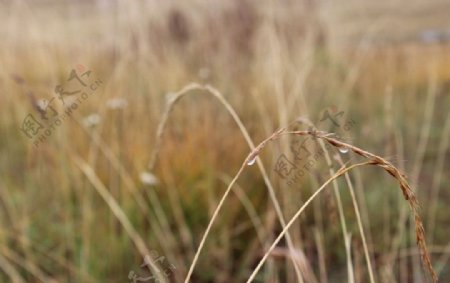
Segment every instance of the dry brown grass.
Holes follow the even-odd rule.
[[[428,28],[448,28],[426,24],[448,23],[445,0],[414,1],[405,6],[401,1],[384,6],[384,2],[352,4],[327,1],[202,1],[82,1],[0,1],[0,107],[0,281],[122,282],[130,270],[138,267],[148,249],[160,250],[177,269],[167,281],[183,282],[189,272],[192,282],[243,282],[283,229],[286,242],[280,242],[268,256],[260,282],[401,282],[425,282],[420,261],[429,269],[431,260],[439,279],[447,282],[450,275],[448,240],[450,215],[447,208],[448,198],[449,102],[450,63],[449,43],[424,44],[414,39],[415,33]],[[359,123],[343,140],[318,131],[303,135],[313,136],[328,149],[316,168],[292,187],[272,170],[275,160],[282,153],[288,155],[291,139],[300,135],[290,126],[276,139],[272,132],[300,115],[314,121],[332,104]],[[37,100],[53,98],[53,90],[77,64],[83,64],[104,81],[103,88],[37,150],[19,131],[24,116],[36,112]],[[332,154],[342,141],[378,152],[375,157],[357,148],[350,150],[352,159],[364,159],[382,170],[348,170],[343,176],[354,182],[354,191],[336,179],[302,211],[297,220],[291,218],[324,181],[333,177],[341,164]],[[250,150],[258,166],[246,167],[237,181],[223,176],[233,176]],[[161,182],[150,186],[138,180],[143,171],[150,171]],[[126,99],[128,107],[112,110],[106,105],[112,98]],[[83,126],[84,117],[96,113],[102,121],[94,127]],[[166,102],[165,94],[195,80],[202,83],[187,86]],[[270,136],[278,142],[259,146],[255,142]],[[378,178],[386,172],[398,180],[400,191],[388,178]],[[340,133],[333,126],[320,124],[321,131]],[[399,39],[411,35],[411,41],[385,39],[400,32]],[[350,14],[335,14],[332,8],[349,9]],[[425,227],[431,258],[427,255],[423,232]],[[235,193],[219,201],[227,187]],[[391,27],[388,22],[406,20]],[[422,225],[419,213],[425,217]]]
[[[278,139],[284,135],[291,135],[310,136],[316,139],[321,139],[338,149],[345,149],[350,150],[356,154],[369,160],[347,167],[343,166],[338,172],[324,183],[308,200],[298,211],[295,215],[283,228],[283,230],[269,249],[252,274],[247,282],[251,282],[254,278],[264,262],[288,230],[289,228],[311,201],[332,181],[353,169],[365,165],[374,165],[383,169],[397,180],[400,188],[405,199],[409,204],[414,219],[417,244],[422,256],[423,263],[428,270],[433,281],[437,282],[437,277],[431,263],[425,240],[425,233],[419,211],[419,203],[404,174],[391,163],[385,159],[379,156],[347,143],[343,142],[331,137],[332,133],[314,130],[304,131],[289,131],[285,128],[281,128],[266,139],[256,146],[242,164],[239,170],[229,185],[214,212],[200,243],[188,274],[184,280],[189,283],[191,275],[211,229],[212,225],[218,216],[220,210],[233,186],[246,167],[255,163],[263,148],[270,142]]]
[[[251,160],[255,159],[259,155],[261,151],[268,142],[278,139],[283,134],[307,135],[316,138],[322,139],[338,149],[348,149],[360,156],[365,157],[368,161],[347,167],[343,167],[333,176],[324,183],[323,188],[333,180],[354,168],[365,165],[374,165],[380,167],[396,179],[406,201],[407,200],[414,218],[417,244],[422,256],[423,263],[428,270],[433,281],[437,283],[438,279],[432,266],[429,254],[426,246],[425,237],[425,233],[419,211],[419,203],[414,192],[408,183],[404,174],[388,161],[381,157],[357,147],[330,137],[330,133],[315,131],[297,131],[289,132],[284,127],[259,144],[253,152],[249,156],[244,163],[242,168]],[[281,239],[284,234],[293,222],[307,206],[309,203],[321,190],[320,188],[299,210],[297,214],[293,217],[286,227],[268,251],[263,259],[253,273],[248,282],[252,281],[263,262]]]

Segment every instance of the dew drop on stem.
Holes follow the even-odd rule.
[[[250,156],[247,160],[247,165],[250,166],[254,164],[255,164],[257,156],[257,154]]]

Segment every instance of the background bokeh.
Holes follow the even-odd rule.
[[[449,0],[378,1],[258,0],[76,1],[3,1],[0,7],[0,282],[131,282],[130,273],[151,276],[142,266],[147,250],[165,257],[162,264],[167,282],[183,282],[208,223],[227,186],[251,150],[227,108],[206,90],[192,90],[173,105],[158,149],[156,139],[158,125],[175,93],[192,82],[216,88],[237,114],[256,145],[279,128],[290,124],[292,129],[308,129],[307,119],[320,130],[338,133],[341,139],[389,160],[405,173],[419,200],[430,256],[442,283],[450,281],[449,139],[450,135],[450,4]],[[289,231],[297,254],[291,254],[282,240],[254,281],[258,282],[298,282],[291,257],[301,269],[303,282],[369,282],[369,276],[348,184],[343,177],[313,201]],[[258,166],[248,166],[233,188],[210,232],[190,282],[245,282],[282,228]],[[424,282],[428,279],[416,245],[413,218],[395,180],[380,169],[368,167],[349,173],[360,211],[376,282]],[[286,136],[266,146],[260,156],[285,218],[289,220],[315,190],[331,176],[325,156],[321,156],[310,170],[295,180],[284,178],[276,171],[280,155],[293,160],[293,147],[303,140]],[[340,167],[337,156],[350,164],[358,161],[357,155],[330,150],[334,171]],[[327,112],[343,124],[351,120],[353,125],[344,129],[323,118]],[[55,91],[58,86],[80,93],[64,97],[64,104]],[[23,130],[31,122],[40,124],[28,137]],[[68,82],[73,69],[85,86],[74,77]],[[154,167],[148,164],[157,149]],[[343,238],[342,215],[347,227]],[[49,117],[43,120],[44,107]]]

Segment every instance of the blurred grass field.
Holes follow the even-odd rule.
[[[231,104],[256,144],[300,116],[320,125],[319,130],[337,132],[331,123],[319,123],[326,110],[342,111],[356,123],[341,139],[386,158],[406,174],[418,197],[432,263],[442,282],[450,281],[449,143],[450,131],[450,7],[448,1],[353,1],[349,2],[305,1],[130,1],[0,1],[0,282],[131,282],[129,272],[144,274],[141,240],[148,250],[165,257],[164,266],[174,265],[165,279],[169,282],[183,282],[207,225],[223,193],[251,149],[229,113],[215,97],[205,91],[192,91],[180,100],[171,111],[154,168],[148,168],[155,147],[157,130],[167,104],[176,92],[192,82],[211,85]],[[245,282],[282,228],[262,176],[256,166],[248,166],[222,209],[196,265],[191,282]],[[376,168],[356,170],[350,174],[361,213],[376,282],[427,282],[427,273],[421,265],[414,230],[414,219],[408,215],[408,206],[393,179]],[[328,189],[316,199],[289,231],[296,250],[295,260],[302,272],[304,282],[370,282],[363,247],[347,183],[339,178],[338,184],[352,249],[346,252],[336,196]],[[292,186],[274,170],[281,153],[289,157],[293,139],[287,137],[269,144],[260,155],[286,219],[290,219],[308,198],[330,175],[325,158],[319,159],[315,167]],[[55,86],[74,87],[66,82],[71,71],[91,71],[88,85],[99,79],[102,83],[41,142],[28,138],[21,129],[28,113],[40,120],[38,105],[45,99],[60,115],[67,111],[55,92]],[[254,282],[298,282],[287,245],[284,241],[270,257]],[[340,155],[346,162],[353,163],[359,159],[353,154],[333,150],[330,155]],[[77,100],[72,96],[67,98],[68,105]],[[296,128],[307,130],[307,125],[299,124]],[[333,167],[336,171],[341,165],[333,161]]]

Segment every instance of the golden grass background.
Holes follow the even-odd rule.
[[[192,90],[172,106],[154,165],[150,170],[149,163],[155,150],[157,132],[167,104],[176,92],[192,82],[213,86],[236,113],[255,145],[299,117],[318,123],[324,111],[334,106],[357,123],[341,139],[386,159],[406,174],[419,202],[431,261],[442,283],[450,280],[449,257],[450,213],[448,209],[449,194],[450,76],[450,46],[444,37],[435,42],[424,42],[422,34],[430,29],[447,35],[450,26],[448,1],[345,2],[307,1],[192,1],[60,1],[0,1],[0,8],[0,278],[0,282],[125,282],[130,271],[139,271],[144,255],[154,249],[177,268],[164,280],[183,283],[203,234],[225,190],[251,150],[225,105],[205,90]],[[298,282],[293,261],[297,264],[305,282],[369,282],[369,275],[348,183],[340,179],[336,183],[338,194],[326,190],[314,200],[289,230],[297,254],[291,258],[286,241],[279,243],[254,282]],[[246,167],[216,219],[195,267],[191,282],[245,282],[282,229],[270,194],[258,169],[255,165]],[[423,282],[429,278],[420,261],[413,218],[396,183],[385,173],[371,168],[352,170],[349,175],[360,211],[376,282]],[[19,129],[27,113],[37,113],[29,98],[50,99],[55,96],[54,89],[80,64],[104,84],[37,148]],[[322,157],[312,171],[291,187],[272,170],[281,153],[288,154],[293,138],[286,136],[266,146],[260,157],[285,219],[289,220],[330,175],[326,159]],[[347,164],[358,163],[355,154],[330,149],[330,157],[336,172],[342,165],[332,157],[339,154]],[[147,170],[160,180],[155,186],[143,183],[140,177]],[[86,118],[94,114],[101,118],[98,124],[86,126]],[[65,111],[57,98],[54,103],[59,113]],[[347,237],[342,236],[342,216],[346,223]],[[110,107],[113,101],[124,103],[122,107]],[[333,132],[337,128],[327,127],[318,130]],[[308,129],[305,123],[296,126],[301,130]]]

